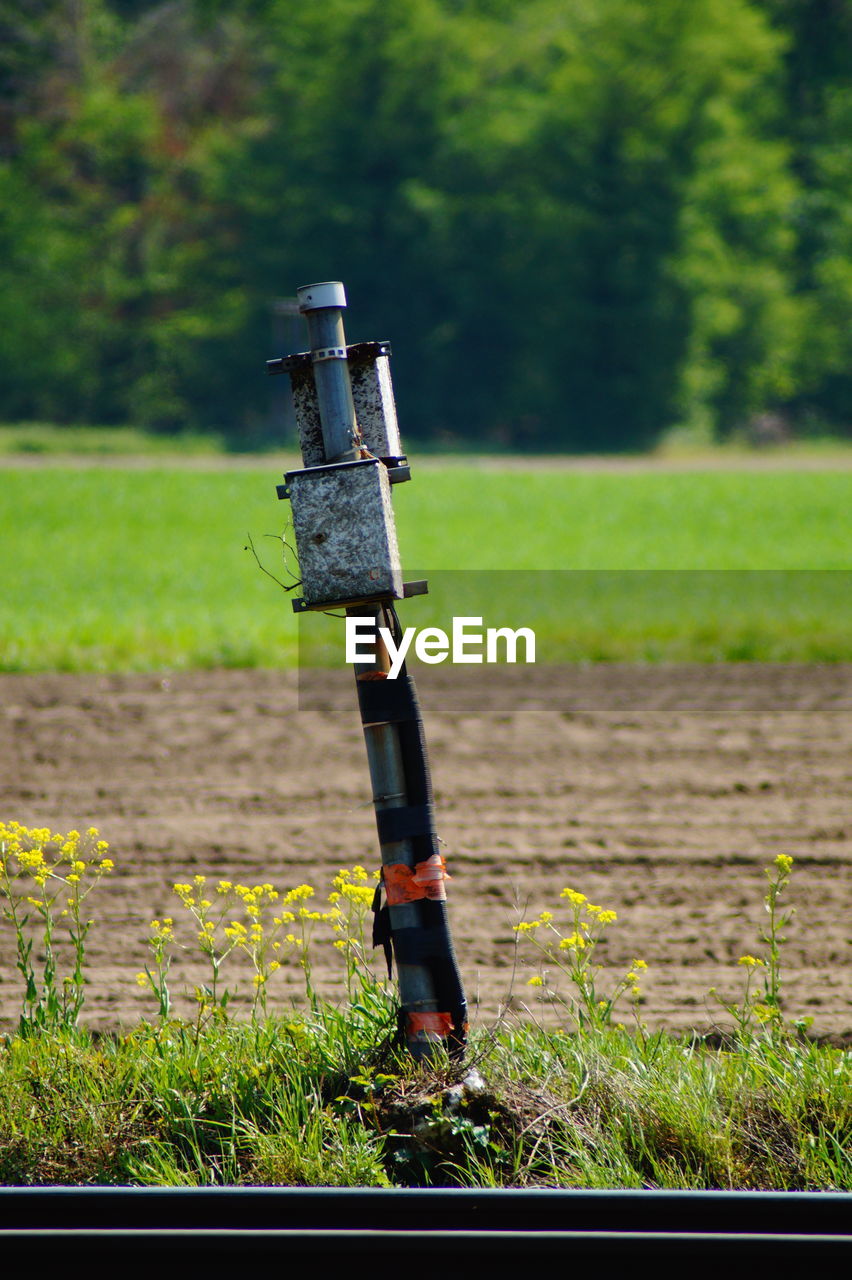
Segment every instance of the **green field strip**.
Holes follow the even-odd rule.
[[[406,605],[412,626],[435,620],[441,570],[475,571],[483,609],[494,596],[494,579],[480,571],[511,571],[517,581],[504,624],[537,626],[544,660],[834,660],[851,657],[849,571],[852,567],[852,472],[590,473],[428,467],[394,492],[405,576],[432,575],[433,600]],[[0,517],[3,568],[0,613],[0,670],[138,670],[187,667],[291,665],[297,657],[298,634],[288,595],[259,569],[247,545],[250,536],[269,571],[292,583],[295,564],[281,549],[290,509],[274,497],[278,475],[270,468],[210,471],[44,467],[3,471]],[[719,571],[737,570],[723,591]],[[543,581],[558,569],[559,591]]]

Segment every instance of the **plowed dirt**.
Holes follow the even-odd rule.
[[[452,929],[474,1018],[486,1025],[503,1006],[552,1021],[559,1010],[536,1002],[531,952],[514,953],[517,904],[555,909],[566,884],[619,913],[600,951],[604,983],[638,956],[649,964],[642,1015],[651,1027],[706,1030],[728,1021],[707,993],[713,987],[734,998],[743,986],[739,955],[760,953],[766,866],[780,852],[796,859],[789,899],[797,908],[783,953],[785,1006],[790,1017],[813,1017],[813,1033],[852,1040],[852,988],[848,913],[852,851],[852,668],[749,666],[432,669],[417,675],[430,749],[439,823],[452,878],[449,888]],[[156,1011],[135,977],[147,959],[145,936],[151,916],[180,915],[169,885],[197,874],[288,887],[308,880],[325,893],[337,868],[357,862],[374,867],[378,858],[362,734],[350,676],[338,671],[320,694],[301,691],[293,671],[215,671],[151,676],[0,676],[0,817],[62,829],[95,825],[110,843],[117,870],[93,895],[86,1020],[101,1027],[127,1025]],[[8,926],[3,926],[0,1018],[9,1027],[18,1015],[20,988]],[[341,990],[339,955],[326,945],[316,951],[317,984],[330,995]],[[299,968],[282,969],[270,992],[270,1008],[283,1009],[301,989]],[[170,982],[176,994],[200,976],[190,955],[176,956]]]

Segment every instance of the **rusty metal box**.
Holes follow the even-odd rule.
[[[293,607],[305,609],[383,599],[400,599],[404,594],[387,467],[376,459],[367,459],[288,472],[285,478],[285,494],[291,501],[294,531],[304,598]]]
[[[366,342],[348,346],[347,355],[355,415],[366,446],[374,456],[390,462],[403,457],[390,372],[390,345],[386,342]],[[326,463],[319,409],[310,352],[286,357],[278,363],[290,374],[293,401],[303,460],[306,467],[318,467]]]

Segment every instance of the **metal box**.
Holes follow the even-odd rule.
[[[404,597],[401,568],[391,501],[391,491],[387,468],[379,460],[367,459],[288,472],[285,478],[284,496],[290,498],[303,595],[303,600],[294,602],[294,609],[306,609]]]
[[[391,466],[398,460],[404,460],[401,444],[390,372],[390,344],[386,342],[367,342],[347,346],[347,358],[356,418],[366,446],[373,455]],[[306,467],[319,467],[326,463],[311,353],[307,352],[268,362],[274,372],[286,371],[289,375],[303,461]]]

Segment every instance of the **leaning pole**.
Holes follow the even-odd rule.
[[[289,374],[304,468],[287,473],[277,493],[290,501],[303,596],[292,603],[296,612],[342,608],[360,623],[359,654],[369,656],[353,666],[371,780],[382,868],[375,904],[374,945],[383,945],[389,962],[396,961],[403,1038],[415,1059],[429,1058],[442,1049],[455,1057],[463,1055],[467,1036],[467,1006],[450,934],[447,912],[445,863],[438,844],[432,790],[422,719],[414,682],[404,663],[394,679],[381,630],[398,642],[397,600],[425,592],[426,583],[403,583],[391,498],[391,485],[410,479],[410,469],[401,447],[389,369],[390,346],[386,341],[346,345],[343,321],[346,298],[341,282],[324,282],[297,289],[299,309],[307,323],[310,351],[267,361],[267,372]]]

